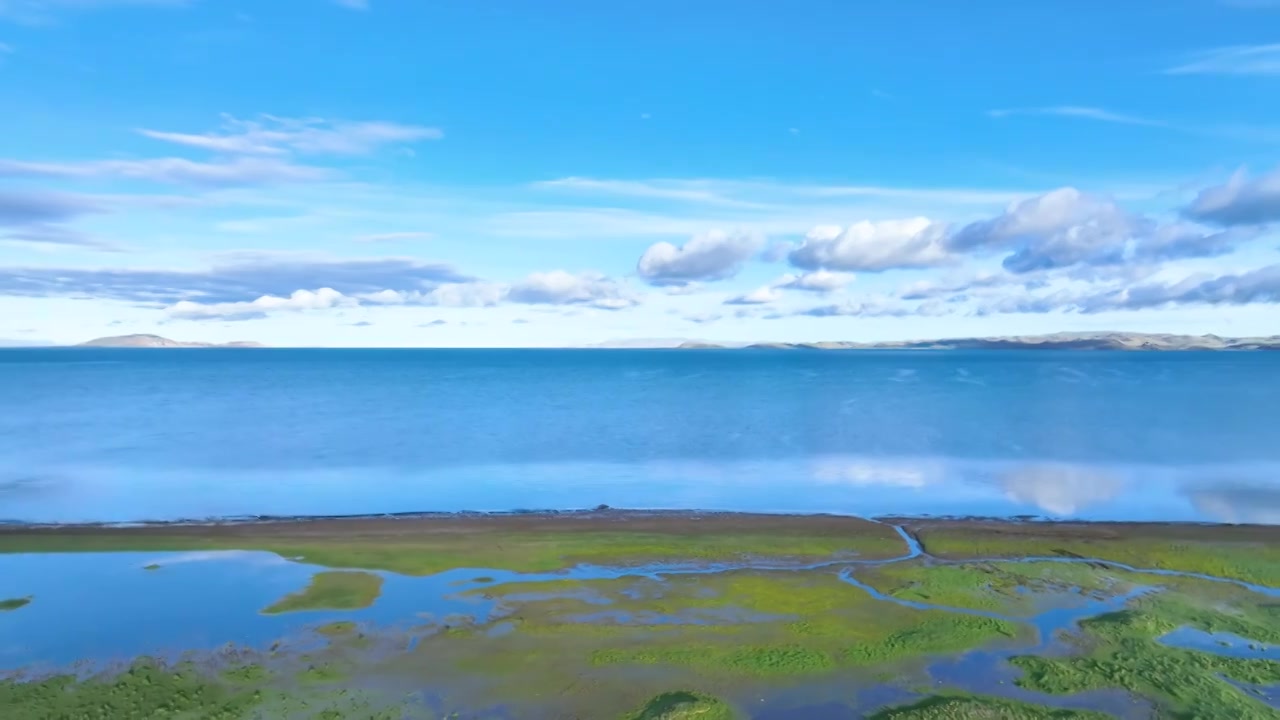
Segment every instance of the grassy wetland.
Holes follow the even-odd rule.
[[[1280,582],[1272,564],[1280,529],[1262,527],[865,520],[835,517],[609,512],[575,514],[310,520],[191,526],[2,528],[0,541],[0,627],[0,717],[16,718],[594,718],[656,720],[754,718],[1090,718],[1119,717],[1276,718],[1280,677]],[[1180,632],[1206,633],[1217,641],[1192,647],[1178,640]],[[96,589],[93,603],[79,602],[89,581]]]

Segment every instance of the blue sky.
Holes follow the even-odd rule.
[[[1250,335],[1280,330],[1280,98],[1280,1],[1183,0],[1160,3],[994,2],[799,0],[789,3],[653,0],[647,2],[332,0],[0,0],[0,341],[76,342],[99,335],[150,332],[181,339],[257,340],[276,345],[477,346],[576,345],[626,338],[699,338],[715,340],[858,340],[1109,329]]]

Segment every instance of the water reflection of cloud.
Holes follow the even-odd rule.
[[[234,550],[214,550],[210,551],[196,551],[174,554],[164,555],[148,561],[143,565],[156,564],[165,566],[208,562],[220,562],[233,561],[258,565],[270,565],[287,564],[289,560],[276,554],[262,551]]]
[[[941,480],[942,474],[937,466],[927,464],[858,459],[827,459],[816,462],[813,469],[813,478],[821,483],[860,486],[884,486],[906,488],[921,488]]]
[[[1089,506],[1113,499],[1120,493],[1123,483],[1119,477],[1092,468],[1069,465],[1050,464],[1021,467],[1004,473],[999,480],[1007,498],[1016,502],[1033,505],[1046,512],[1057,515],[1071,515]]]
[[[1185,488],[1184,492],[1196,510],[1206,517],[1220,522],[1280,525],[1280,488],[1239,482],[1233,482],[1214,485],[1199,485]]]

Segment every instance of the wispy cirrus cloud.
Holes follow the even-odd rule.
[[[1109,123],[1158,127],[1168,126],[1165,122],[1128,114],[1119,113],[1096,107],[1063,105],[1058,106],[994,109],[987,112],[988,116],[994,118],[1004,118],[1016,116],[1052,116],[1090,120]]]
[[[207,133],[187,133],[140,129],[139,133],[152,139],[218,153],[258,155],[281,155],[291,153],[315,155],[361,155],[373,152],[387,145],[441,139],[444,133],[438,128],[383,121],[349,121],[318,118],[289,118],[263,114],[257,120],[242,120],[224,114],[221,130]]]
[[[188,270],[133,268],[87,268],[20,266],[0,267],[0,295],[28,297],[73,297],[163,306],[186,300],[206,304],[252,302],[263,296],[289,297],[300,288],[330,288],[345,295],[370,294],[385,290],[410,292],[431,290],[447,284],[472,283],[475,279],[457,272],[451,265],[397,257],[341,260],[294,254],[245,253],[233,255],[206,269]]]
[[[1266,44],[1229,46],[1202,51],[1181,64],[1166,69],[1164,73],[1175,75],[1198,74],[1253,75],[1280,75],[1280,43]]]
[[[9,242],[82,247],[103,250],[114,250],[115,246],[66,226],[65,223],[86,215],[105,212],[103,206],[95,199],[73,194],[43,191],[0,191],[0,239]]]
[[[323,180],[334,176],[333,172],[324,168],[295,164],[284,160],[263,158],[240,158],[228,161],[201,162],[180,158],[150,158],[152,159],[84,161],[76,162],[32,162],[0,159],[0,177],[21,178],[86,179],[107,178],[148,181],[158,183],[214,187],[225,186],[271,184],[275,183]]]

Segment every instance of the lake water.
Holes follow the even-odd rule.
[[[1280,353],[932,352],[476,350],[178,350],[22,349],[0,351],[0,519],[20,521],[129,521],[236,516],[613,507],[887,514],[963,514],[1280,523]]]

